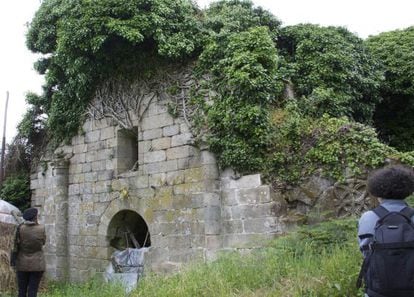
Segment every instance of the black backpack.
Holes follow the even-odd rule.
[[[375,229],[375,233],[371,244],[362,247],[363,250],[368,251],[361,268],[360,274],[358,278],[358,287],[361,287],[363,276],[365,284],[366,292],[370,297],[414,297],[414,225],[411,218],[414,214],[414,210],[407,206],[399,212],[388,211],[385,207],[380,206],[372,210],[379,216]]]

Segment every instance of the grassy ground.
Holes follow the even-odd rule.
[[[148,275],[140,281],[138,288],[128,296],[133,297],[229,297],[233,296],[250,297],[345,297],[362,296],[355,287],[356,278],[359,271],[361,260],[356,241],[356,219],[349,219],[324,223],[317,226],[303,228],[298,231],[270,242],[268,246],[249,255],[240,255],[236,253],[223,254],[216,262],[205,264],[194,264],[179,273],[165,277],[153,275]],[[72,296],[107,297],[126,296],[118,285],[107,285],[95,280],[81,285],[74,285],[50,284],[48,290],[40,294],[41,297],[67,297]]]

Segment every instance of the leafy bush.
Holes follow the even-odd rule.
[[[357,121],[368,123],[371,121],[375,106],[380,100],[378,88],[382,80],[382,73],[379,67],[379,63],[368,53],[362,39],[342,27],[322,27],[310,24],[302,24],[283,28],[278,43],[281,55],[284,57],[281,72],[285,78],[293,82],[297,96],[303,98],[299,102],[300,108],[306,111],[308,115],[319,117],[326,113],[332,116],[347,116]]]
[[[223,167],[232,167],[241,172],[246,172],[258,170],[262,167],[264,155],[268,145],[269,119],[266,107],[274,98],[275,86],[274,79],[277,62],[276,57],[276,50],[270,37],[268,29],[264,27],[257,27],[241,33],[231,35],[228,39],[228,43],[224,49],[215,43],[211,44],[201,56],[200,63],[206,67],[212,63],[211,57],[221,56],[220,60],[211,68],[215,77],[212,82],[219,94],[211,106],[207,106],[207,123],[210,134],[208,140],[212,151],[218,154],[219,164]]]
[[[363,174],[370,170],[384,165],[386,159],[398,160],[406,164],[414,165],[414,153],[402,153],[380,142],[374,129],[362,124],[350,121],[346,118],[336,118],[325,115],[316,119],[307,117],[300,112],[297,105],[290,103],[285,110],[275,110],[273,118],[275,129],[273,137],[273,154],[269,157],[271,161],[268,170],[268,175],[281,181],[295,182],[317,171],[326,177],[330,177],[336,180],[344,180],[345,175],[356,176]]]
[[[414,151],[414,121],[410,120],[414,111],[414,55],[413,51],[414,41],[414,27],[406,28],[408,29],[385,32],[367,39],[366,44],[370,51],[381,63],[385,76],[385,80],[381,85],[381,96],[385,99],[376,107],[375,118],[375,125],[379,130],[380,137],[394,147],[406,151]]]
[[[179,59],[191,56],[200,46],[203,39],[200,35],[196,9],[191,1],[183,0],[178,1],[160,0],[143,1],[139,0],[130,1],[120,0],[86,1],[80,0],[70,1],[48,0],[43,2],[30,25],[26,43],[31,51],[44,54],[36,64],[36,69],[46,77],[46,83],[43,88],[42,100],[31,102],[48,114],[47,126],[54,139],[58,141],[74,135],[82,119],[82,115],[98,84],[109,77],[132,70],[145,60],[147,55]]]
[[[28,174],[20,173],[22,174],[13,175],[6,178],[1,187],[0,192],[0,197],[4,200],[9,202],[17,207],[22,211],[30,207],[30,202],[31,194],[29,184],[30,186],[30,178]]]

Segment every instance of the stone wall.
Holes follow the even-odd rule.
[[[46,225],[48,238],[46,248],[48,275],[53,278],[79,281],[105,270],[114,249],[110,242],[122,240],[120,223],[125,215],[125,225],[135,230],[139,242],[150,245],[146,258],[146,268],[156,271],[170,271],[189,261],[214,259],[219,251],[231,249],[249,249],[262,246],[264,240],[272,238],[283,231],[283,223],[277,217],[276,213],[280,203],[271,192],[269,186],[262,185],[259,175],[246,176],[236,180],[229,175],[220,175],[214,155],[207,150],[193,146],[193,137],[185,121],[180,118],[174,118],[169,114],[165,103],[159,98],[153,100],[141,119],[132,117],[133,124],[137,129],[137,137],[128,134],[110,119],[88,119],[83,126],[83,133],[73,138],[71,145],[60,146],[50,158],[44,157],[31,181],[32,204],[39,208],[41,221]]]

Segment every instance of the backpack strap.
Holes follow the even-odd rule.
[[[366,275],[367,270],[370,260],[370,258],[371,254],[368,254],[364,259],[362,264],[360,270],[359,274],[357,278],[356,286],[358,289],[362,287],[362,284],[365,273]]]
[[[386,208],[380,205],[379,206],[375,208],[372,210],[379,218],[379,220],[383,219],[386,215],[390,213]],[[414,215],[414,209],[410,207],[407,205],[398,213],[402,214],[405,217],[410,221],[411,221],[411,217],[413,217]]]
[[[404,216],[410,221],[411,221],[411,219],[414,215],[414,209],[408,206],[405,207],[399,212]]]
[[[379,220],[378,221],[382,219],[387,215],[389,214],[389,211],[384,207],[380,205],[372,210],[379,218]]]
[[[23,222],[19,224],[18,225],[15,231],[13,245],[13,249],[16,253],[18,251],[20,242],[20,229],[23,224]]]

